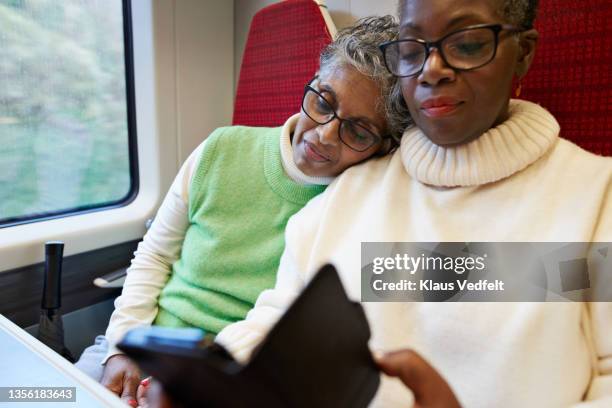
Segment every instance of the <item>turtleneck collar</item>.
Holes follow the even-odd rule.
[[[403,164],[408,174],[422,183],[442,187],[473,186],[493,182],[507,177],[527,167],[547,152],[557,141],[560,127],[554,117],[546,110],[537,104],[520,100],[510,100],[508,119],[497,127],[492,128],[476,139],[466,144],[447,147],[436,145],[417,127],[407,128],[402,138],[400,152]]]
[[[291,135],[295,128],[300,115],[299,113],[289,118],[282,127],[280,139],[280,149],[283,168],[289,177],[298,184],[307,185],[311,184],[318,185],[329,185],[334,179],[334,177],[317,177],[307,175],[300,170],[294,162],[292,145],[291,142]]]

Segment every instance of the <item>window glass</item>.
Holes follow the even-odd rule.
[[[126,48],[124,33],[124,6],[121,0],[0,0],[0,225],[117,204],[128,199],[135,188],[133,177],[135,167],[134,147],[130,139],[128,107],[130,103],[126,73]]]

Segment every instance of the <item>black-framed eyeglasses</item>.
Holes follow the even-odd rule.
[[[408,77],[415,76],[421,73],[433,47],[437,49],[446,66],[456,70],[465,71],[476,69],[485,66],[495,58],[499,40],[499,33],[503,30],[514,32],[521,32],[525,30],[512,25],[498,24],[483,24],[466,27],[450,33],[436,41],[430,42],[420,39],[402,39],[383,43],[379,47],[383,55],[386,66],[390,73],[398,77]]]
[[[316,79],[316,77],[309,83],[305,87],[302,103],[302,109],[307,116],[317,124],[322,125],[329,123],[335,119],[339,120],[340,124],[338,128],[338,138],[348,147],[358,152],[362,152],[367,150],[384,139],[385,137],[380,136],[353,120],[341,118],[337,114],[331,103],[317,90],[310,85]]]

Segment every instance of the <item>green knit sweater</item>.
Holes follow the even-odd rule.
[[[243,319],[251,308],[261,291],[273,287],[280,258],[284,248],[284,230],[289,217],[298,211],[312,198],[324,190],[325,186],[297,184],[286,175],[282,165],[279,145],[281,128],[225,127],[212,133],[205,145],[189,191],[189,222],[179,260],[174,263],[171,276],[159,299],[159,311],[154,324],[175,327],[193,326],[201,328],[210,333],[216,334],[228,324]]]

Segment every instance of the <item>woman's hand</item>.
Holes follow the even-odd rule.
[[[101,381],[101,384],[120,397],[124,402],[133,407],[137,406],[136,394],[140,381],[140,371],[137,365],[124,355],[119,354],[113,356],[107,360]]]
[[[140,408],[179,408],[180,406],[172,403],[164,391],[162,385],[154,379],[148,377],[140,383],[137,393],[137,399]]]
[[[151,387],[152,377],[147,377],[141,381],[137,389],[136,399],[138,403],[138,407],[144,408],[148,408],[149,404],[147,398],[150,393],[149,391]]]
[[[386,374],[393,377],[397,377],[413,392],[415,400],[414,408],[459,408],[461,407],[451,388],[441,375],[426,361],[414,351],[407,349],[389,353],[375,358],[381,370]]]

